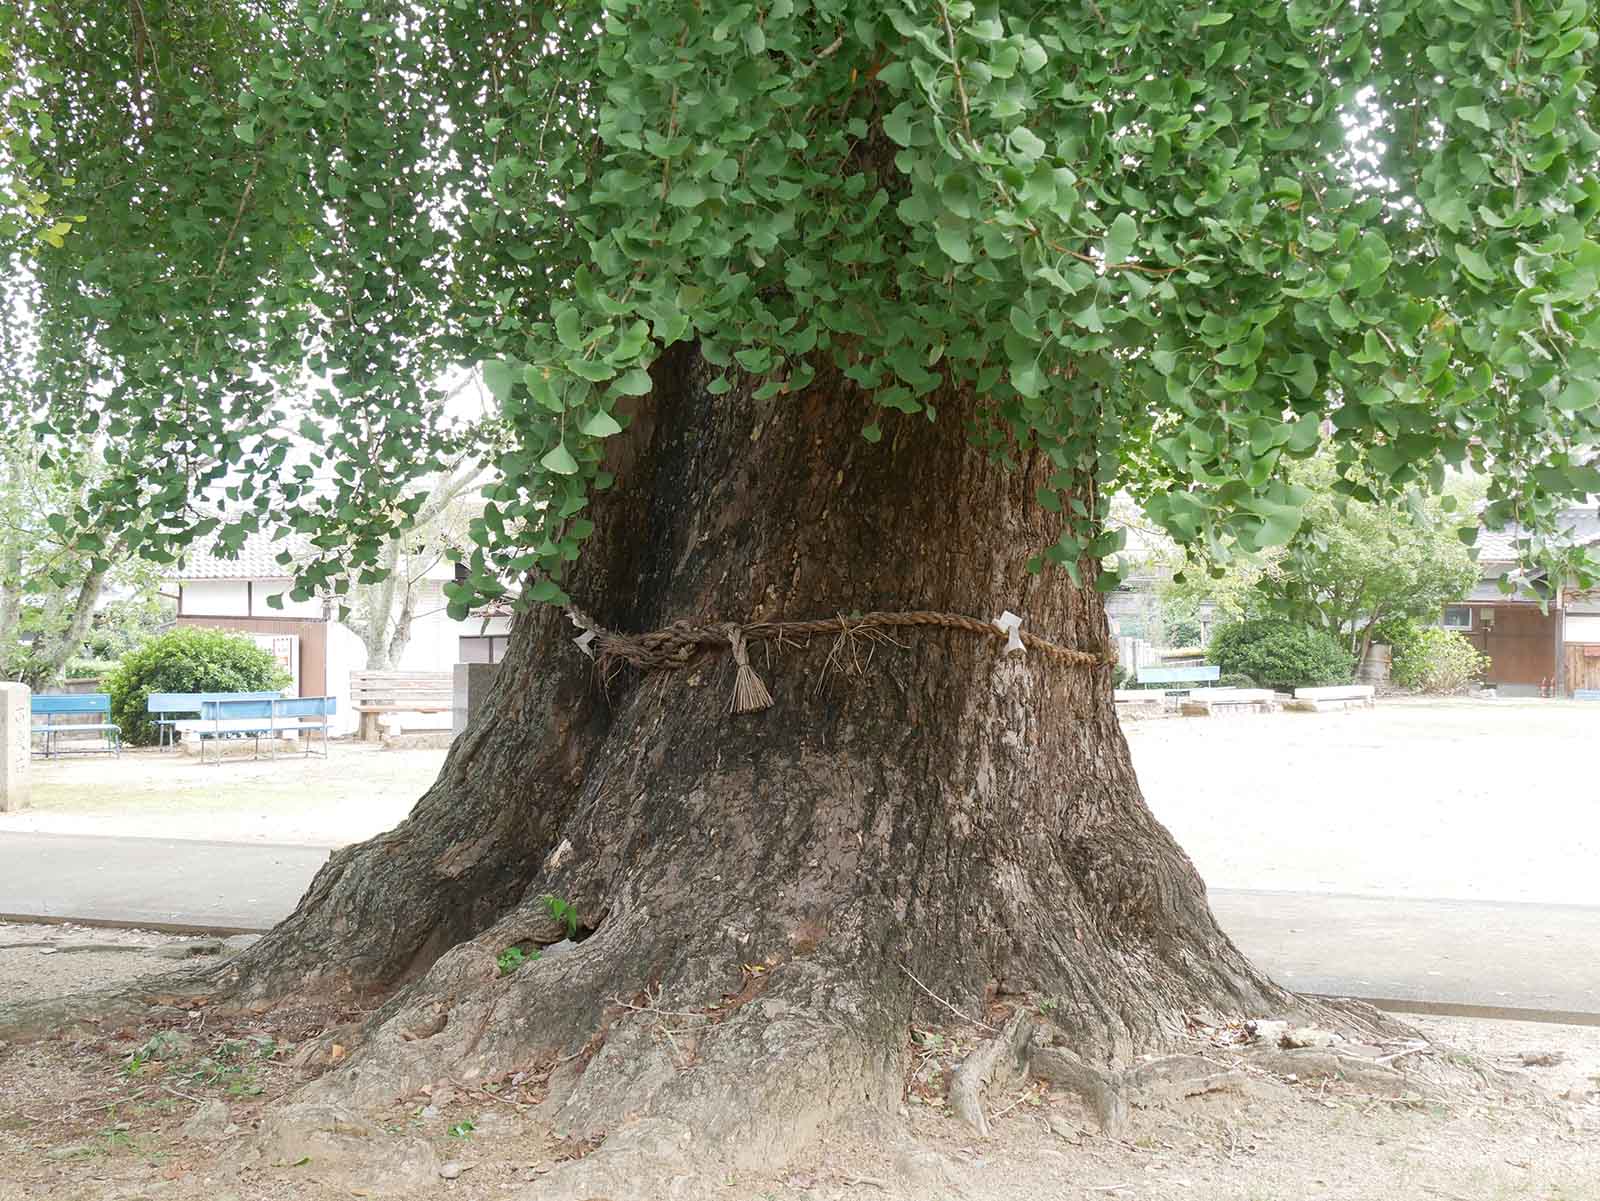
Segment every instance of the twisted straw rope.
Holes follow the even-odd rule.
[[[738,668],[733,712],[751,712],[770,707],[772,699],[748,662],[747,643],[758,641],[804,640],[820,635],[845,635],[895,628],[949,628],[1007,641],[1008,633],[989,621],[966,615],[923,610],[893,612],[877,611],[854,616],[800,621],[754,622],[745,625],[680,620],[661,630],[635,635],[607,631],[573,608],[567,615],[585,633],[579,644],[602,663],[624,662],[642,671],[681,670],[703,651],[731,648]],[[1117,661],[1114,651],[1093,652],[1064,647],[1026,631],[1017,631],[1024,646],[1068,665],[1089,668],[1113,666]]]

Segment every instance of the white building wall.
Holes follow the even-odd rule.
[[[506,634],[511,626],[508,617],[471,617],[457,622],[448,616],[441,580],[426,580],[419,586],[410,638],[406,650],[397,666],[397,670],[449,672],[459,660],[459,637],[480,634]]]
[[[1564,636],[1566,643],[1600,643],[1600,614],[1578,614],[1569,612],[1566,616]]]
[[[182,583],[182,613],[191,615],[212,616],[247,616],[248,590],[246,580],[199,580]]]
[[[253,581],[253,616],[275,616],[321,618],[324,613],[324,602],[318,598],[297,602],[287,595],[294,582],[288,579],[263,579]],[[268,598],[274,595],[283,595],[283,607],[279,609],[271,606]]]
[[[328,694],[336,698],[337,717],[331,732],[335,735],[355,734],[359,724],[359,716],[352,710],[350,673],[364,669],[367,657],[365,648],[360,638],[346,626],[331,620],[328,624],[327,665]]]
[[[290,579],[257,579],[253,580],[195,580],[181,583],[184,615],[207,616],[279,616],[321,618],[323,614],[322,600],[294,601],[287,595],[293,583]],[[281,594],[284,598],[283,609],[272,608],[268,597]]]

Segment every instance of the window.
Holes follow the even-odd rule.
[[[458,638],[458,663],[482,663],[497,664],[503,660],[509,640],[509,635],[492,635],[470,636],[463,635]]]
[[[1444,607],[1441,624],[1445,629],[1460,630],[1469,630],[1473,627],[1472,610],[1468,605],[1449,605]]]

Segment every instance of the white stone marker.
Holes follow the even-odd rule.
[[[29,804],[29,777],[31,732],[30,689],[21,683],[0,682],[0,812],[19,810]]]

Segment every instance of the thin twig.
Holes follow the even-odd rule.
[[[241,222],[252,193],[261,164],[258,156],[254,164],[242,194],[232,223],[219,253],[216,269],[212,275],[205,303],[207,307],[211,304],[227,255]]]
[[[206,1099],[188,1094],[174,1088],[166,1084],[162,1084],[162,1090],[183,1099],[188,1100],[197,1104],[204,1104]]]
[[[686,1011],[673,1011],[660,1009],[653,1006],[642,1006],[631,1003],[618,998],[613,998],[613,1003],[630,1011],[671,1017],[696,1018],[710,1022],[713,1015],[704,1012]]]
[[[842,33],[828,46],[819,52],[808,66],[807,70],[814,70],[821,62],[830,57],[842,46],[844,39]]]
[[[900,963],[901,969],[924,993],[954,1014],[966,1021],[992,1033],[999,1033],[995,1028],[980,1020],[972,1018],[963,1013],[948,1001],[936,994],[923,983],[905,964]]]
[[[507,1104],[520,1112],[531,1107],[531,1106],[485,1090],[477,1090],[474,1095]]]
[[[140,1097],[150,1089],[146,1086],[125,1097],[106,1103],[90,1107],[94,1111],[112,1109],[119,1105],[128,1103]]]
[[[1034,1093],[1030,1090],[1025,1090],[1018,1098],[1008,1105],[990,1115],[990,1121],[994,1122],[1026,1101],[1034,1099]]]
[[[1371,1062],[1382,1064],[1388,1064],[1406,1056],[1426,1051],[1431,1049],[1431,1044],[1424,1043],[1398,1052],[1374,1058]]]
[[[971,129],[969,100],[966,90],[954,33],[949,17],[947,5],[941,3],[940,8],[941,18],[945,29],[953,70],[955,87],[961,103],[963,128],[969,145],[976,145]]]

